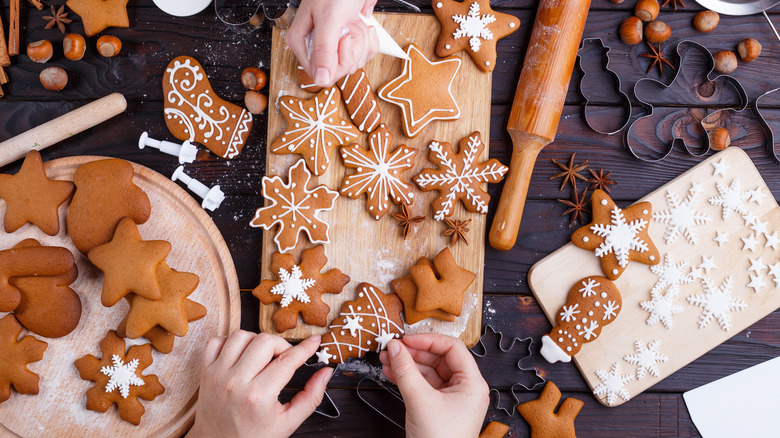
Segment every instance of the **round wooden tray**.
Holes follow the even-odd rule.
[[[191,323],[186,337],[176,339],[173,351],[166,355],[153,351],[154,362],[143,374],[157,374],[166,391],[152,401],[141,401],[146,411],[138,427],[120,419],[115,405],[103,414],[86,410],[86,391],[95,384],[80,378],[74,365],[75,360],[88,354],[100,356],[98,344],[108,330],[115,329],[128,309],[125,300],[110,308],[104,307],[100,301],[103,275],[70,243],[65,224],[69,202],[60,207],[61,229],[58,236],[48,236],[30,224],[11,234],[0,231],[0,249],[7,249],[26,238],[34,238],[45,245],[64,246],[74,253],[80,276],[71,286],[80,296],[83,310],[78,327],[70,335],[57,339],[37,337],[49,344],[42,361],[30,364],[29,369],[40,376],[39,395],[22,395],[13,391],[10,399],[0,405],[0,436],[138,436],[171,437],[181,435],[193,422],[200,376],[201,353],[205,343],[210,337],[227,334],[240,326],[240,301],[238,280],[230,253],[219,231],[208,215],[188,193],[168,178],[148,168],[133,163],[135,173],[134,182],[146,192],[152,204],[151,219],[138,227],[143,240],[167,240],[173,245],[166,262],[176,270],[196,273],[200,278],[199,285],[189,298],[202,304],[208,309],[207,317]],[[105,157],[78,156],[58,159],[45,163],[49,179],[70,180],[79,165]],[[145,343],[145,338],[127,341],[127,345]],[[0,201],[0,218],[5,214],[5,203]]]

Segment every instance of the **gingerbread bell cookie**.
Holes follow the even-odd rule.
[[[274,312],[273,319],[277,332],[283,332],[297,326],[297,317],[300,313],[304,323],[323,327],[327,326],[327,316],[331,308],[320,299],[323,294],[339,294],[351,278],[335,268],[324,273],[320,273],[327,262],[323,245],[319,245],[303,251],[300,264],[296,264],[293,255],[273,252],[270,269],[278,278],[278,280],[265,279],[253,290],[253,294],[264,304],[268,305],[279,302],[279,308]]]
[[[529,401],[521,404],[516,408],[531,427],[531,438],[567,437],[576,438],[574,420],[584,405],[583,401],[570,397],[565,399],[556,413],[555,409],[561,398],[561,392],[552,381],[548,381],[538,399]]]
[[[282,96],[278,101],[280,113],[287,123],[286,129],[270,146],[271,153],[280,154],[297,154],[301,155],[310,171],[315,175],[320,176],[326,171],[330,163],[330,157],[334,148],[355,140],[360,133],[357,128],[348,121],[341,118],[338,111],[341,100],[336,87],[330,87],[322,90],[310,99],[302,99],[292,96]]]
[[[3,225],[6,232],[13,233],[27,223],[31,223],[47,234],[53,236],[58,234],[60,227],[58,210],[60,205],[69,199],[74,190],[73,182],[50,180],[46,175],[40,153],[33,149],[27,155],[17,175],[0,174],[0,198],[4,200],[6,204]]]
[[[39,376],[28,369],[28,364],[42,360],[44,353],[48,346],[46,342],[38,340],[31,336],[26,336],[19,341],[19,337],[22,331],[22,326],[11,313],[0,319],[0,404],[11,398],[11,385],[19,394],[39,394]]]
[[[520,26],[520,20],[513,15],[495,12],[491,7],[489,0],[468,0],[464,1],[446,0],[432,0],[433,9],[441,25],[441,31],[436,48],[436,55],[440,57],[446,57],[463,50],[469,54],[478,68],[485,72],[491,72],[495,68],[497,55],[496,48],[497,41],[516,31]]]
[[[380,98],[399,107],[402,111],[403,129],[407,136],[412,137],[418,136],[424,127],[436,120],[455,120],[460,118],[461,112],[454,96],[453,84],[462,62],[460,58],[452,57],[437,61],[430,61],[415,44],[410,44],[406,50],[409,59],[404,61],[403,71],[399,76],[384,85],[377,93]]]
[[[468,211],[487,214],[490,197],[482,188],[484,183],[496,183],[500,181],[509,169],[494,158],[483,162],[479,161],[485,147],[479,132],[476,131],[460,140],[459,151],[456,155],[449,143],[434,141],[429,145],[429,160],[439,167],[435,169],[425,169],[413,179],[422,191],[438,190],[440,195],[432,202],[433,215],[436,220],[441,220],[453,214],[455,204],[459,199]]]
[[[113,403],[117,405],[120,418],[138,426],[145,410],[139,399],[152,401],[165,390],[156,375],[143,375],[143,371],[152,364],[152,347],[148,344],[131,346],[125,354],[125,341],[112,330],[100,341],[101,359],[89,354],[75,361],[75,365],[82,379],[95,382],[94,386],[87,391],[86,409],[103,413],[107,412]]]
[[[226,101],[217,96],[210,84],[203,68],[197,60],[188,56],[179,56],[168,63],[163,80],[163,90],[165,97],[164,108],[165,122],[170,132],[179,140],[200,143],[222,158],[231,159],[237,156],[243,148],[252,127],[252,115],[244,108]]]
[[[368,283],[360,283],[357,287],[357,294],[356,298],[343,304],[339,316],[332,321],[329,327],[330,331],[322,337],[320,349],[316,354],[320,363],[344,363],[349,358],[363,357],[369,351],[378,352],[386,348],[388,342],[394,338],[398,338],[404,333],[404,326],[400,314],[403,308],[401,301],[395,294],[386,294],[374,286]]]
[[[312,243],[329,243],[329,225],[322,220],[319,216],[321,212],[331,210],[337,197],[338,193],[329,189],[324,185],[315,186],[312,190],[308,187],[311,175],[303,160],[299,160],[296,164],[289,168],[288,175],[288,183],[283,182],[281,176],[263,177],[262,181],[263,195],[271,204],[257,210],[249,226],[262,228],[267,231],[278,225],[279,227],[274,239],[278,249],[283,253],[297,246],[299,237],[302,232],[306,234]]]
[[[67,0],[66,5],[75,13],[81,17],[84,27],[84,31],[87,37],[93,36],[99,33],[103,30],[109,27],[116,27],[125,28],[129,27],[129,20],[126,8],[129,0]]]
[[[604,273],[611,281],[618,278],[628,266],[630,261],[635,261],[649,265],[655,265],[661,262],[658,250],[649,236],[649,222],[652,212],[652,205],[648,202],[641,202],[621,210],[605,192],[597,189],[592,195],[592,205],[593,219],[591,223],[580,228],[573,233],[571,240],[575,246],[592,251],[601,259],[601,266]]]
[[[378,129],[371,133],[369,140],[370,147],[368,151],[356,144],[340,148],[345,168],[355,169],[356,173],[345,176],[340,192],[353,200],[367,194],[366,209],[376,221],[380,219],[389,211],[391,200],[397,204],[411,204],[413,200],[413,193],[411,184],[402,179],[402,173],[412,168],[417,151],[402,145],[391,151],[391,144],[394,138],[383,123]]]
[[[77,188],[68,211],[68,234],[78,250],[85,254],[90,250],[111,240],[117,226],[122,218],[129,217],[137,224],[144,224],[151,216],[151,203],[143,190],[133,183],[134,170],[133,165],[126,161],[117,159],[107,159],[90,162],[79,166],[72,177]]]

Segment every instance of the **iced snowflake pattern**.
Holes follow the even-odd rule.
[[[122,397],[126,399],[129,395],[129,386],[143,386],[145,382],[140,377],[136,375],[136,369],[139,364],[139,360],[135,359],[126,364],[123,361],[118,355],[112,355],[112,361],[114,365],[110,367],[105,366],[99,371],[110,378],[105,389],[107,394],[118,388]]]
[[[582,328],[578,331],[578,335],[582,336],[585,340],[591,340],[591,337],[595,339],[598,335],[595,333],[599,326],[598,322],[594,320],[591,320],[588,325],[576,326]]]
[[[634,374],[621,375],[621,368],[619,363],[615,361],[609,373],[602,370],[594,370],[601,381],[601,384],[594,388],[593,393],[598,396],[606,396],[607,405],[613,406],[619,396],[626,401],[630,400],[630,395],[625,385],[634,380]]]
[[[612,220],[612,224],[596,224],[590,227],[591,231],[598,236],[606,238],[604,240],[595,251],[596,257],[602,257],[610,252],[614,253],[619,265],[624,268],[628,265],[629,250],[633,250],[641,253],[648,251],[648,246],[638,235],[649,223],[643,219],[636,219],[627,224],[624,215],[620,208],[614,207],[611,213]]]
[[[609,300],[601,306],[604,308],[604,314],[601,320],[609,320],[612,318],[617,316],[617,312],[620,306],[617,304],[616,300]]]
[[[712,320],[716,318],[722,330],[729,331],[731,327],[731,321],[730,312],[742,310],[746,308],[747,304],[742,300],[731,297],[734,282],[731,276],[724,279],[718,288],[714,287],[711,280],[705,277],[701,279],[704,291],[705,292],[687,297],[687,301],[692,305],[703,308],[699,323],[699,328],[706,328]]]
[[[671,289],[664,294],[660,289],[656,290],[655,287],[651,292],[651,301],[641,301],[640,306],[641,308],[651,313],[649,317],[646,321],[648,325],[653,326],[660,320],[666,329],[671,329],[673,325],[672,320],[673,315],[683,312],[683,307],[673,303],[678,294],[676,290]]]
[[[722,219],[727,221],[733,212],[743,215],[749,214],[745,202],[748,197],[748,193],[741,190],[739,180],[735,178],[728,187],[720,182],[716,183],[716,187],[719,193],[719,196],[709,198],[709,202],[713,205],[718,206],[722,208]]]
[[[460,26],[453,34],[454,39],[469,38],[469,44],[471,49],[475,52],[479,52],[483,40],[493,40],[493,34],[488,25],[495,22],[497,18],[492,14],[480,15],[480,7],[478,2],[474,2],[469,6],[469,11],[467,15],[457,14],[452,17],[453,21]]]
[[[690,244],[698,244],[698,237],[696,231],[696,226],[709,223],[713,220],[709,215],[696,210],[697,197],[702,190],[700,183],[693,183],[685,199],[681,200],[677,194],[671,190],[667,191],[666,197],[669,208],[666,210],[653,212],[652,216],[654,220],[668,225],[665,235],[665,240],[667,244],[673,243],[680,235],[684,235]]]
[[[277,295],[282,295],[282,299],[280,303],[281,307],[287,307],[294,299],[303,303],[310,303],[310,298],[305,291],[314,285],[315,281],[312,279],[303,278],[301,268],[297,265],[293,265],[291,272],[283,268],[280,268],[278,274],[280,282],[271,289],[271,293]]]
[[[653,340],[646,346],[642,341],[636,340],[635,345],[636,353],[624,356],[624,360],[633,365],[637,366],[636,376],[638,380],[642,379],[649,373],[656,378],[660,376],[658,364],[669,360],[668,356],[658,351],[661,343],[660,340]]]
[[[681,285],[691,283],[695,279],[693,273],[689,271],[691,267],[689,263],[684,261],[676,263],[672,255],[668,253],[664,255],[664,262],[661,264],[650,266],[651,271],[660,278],[653,287],[653,291],[661,291],[667,288],[675,294],[678,292]]]
[[[575,304],[568,306],[564,305],[562,308],[562,312],[560,314],[560,319],[566,322],[570,322],[578,317],[575,315],[580,313],[580,310],[577,311],[579,304],[575,303]]]
[[[589,279],[586,281],[582,281],[581,284],[583,287],[578,290],[582,295],[582,297],[587,297],[592,296],[596,294],[595,288],[601,285],[593,279]]]

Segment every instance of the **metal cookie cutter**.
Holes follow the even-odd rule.
[[[780,157],[776,151],[776,146],[775,148],[776,140],[775,129],[772,128],[772,124],[767,119],[761,112],[762,100],[766,100],[773,94],[778,93],[777,98],[780,103],[780,88],[775,88],[759,96],[756,100],[754,106],[754,110],[757,118],[766,132],[767,138],[766,143],[770,156],[778,163],[780,163]],[[777,128],[780,128],[778,124]]]
[[[396,426],[405,431],[405,404],[401,395],[397,388],[381,380],[366,377],[359,381],[356,390],[359,399],[376,412]],[[368,382],[372,382],[378,386],[369,386]]]
[[[628,150],[637,159],[647,162],[661,161],[673,151],[675,143],[682,143],[683,149],[693,157],[704,157],[710,150],[709,139],[702,121],[724,111],[742,111],[747,107],[748,97],[744,87],[732,76],[722,75],[709,79],[714,70],[714,60],[712,54],[703,46],[692,41],[685,40],[678,43],[675,50],[679,59],[679,64],[672,80],[668,85],[655,79],[645,77],[637,81],[633,89],[635,97],[647,110],[648,114],[633,121],[626,132],[625,142]],[[691,73],[685,60],[697,52],[704,60],[706,74]],[[645,132],[653,132],[660,143],[650,144],[634,132],[645,125]],[[664,105],[664,109],[657,112],[651,102],[642,99],[644,87],[652,89],[646,96],[653,96],[653,101]],[[712,103],[708,100],[723,100],[724,96],[729,99],[739,100],[739,104]],[[693,151],[689,145],[698,143],[700,152]],[[691,62],[699,73],[702,68],[695,61]],[[650,155],[637,152],[638,148],[650,151]],[[662,126],[666,124],[670,125],[667,129]]]
[[[609,66],[610,61],[609,54],[611,48],[605,45],[601,38],[584,38],[577,55],[577,64],[582,73],[580,81],[580,93],[585,101],[584,110],[584,119],[587,126],[592,130],[603,135],[613,135],[624,129],[630,122],[632,109],[629,97],[621,90],[622,86],[620,78]],[[595,123],[590,115],[592,111],[591,102],[589,98],[591,81],[597,85],[603,85],[604,76],[609,76],[608,81],[613,84],[615,93],[620,101],[623,117],[619,120],[620,125],[612,124],[608,127],[601,127],[599,123]],[[594,50],[598,50],[599,56],[599,67],[594,67],[593,60],[594,56],[582,57]],[[589,78],[587,74],[595,72],[601,73],[593,79]]]
[[[270,4],[267,8],[265,2],[260,1],[252,14],[245,14],[240,11],[248,11],[245,3],[239,3],[234,0],[214,0],[214,7],[217,18],[230,28],[240,33],[250,33],[260,28],[264,21],[268,19],[281,29],[285,29],[289,27],[293,20],[296,10],[287,3],[280,2],[276,5]]]

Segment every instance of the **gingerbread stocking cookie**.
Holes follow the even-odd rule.
[[[27,368],[28,364],[42,360],[44,353],[48,346],[46,342],[38,340],[31,336],[26,336],[22,339],[18,340],[23,328],[13,315],[9,314],[0,319],[0,404],[9,399],[11,394],[11,385],[19,394],[38,394],[38,389],[39,376]]]

